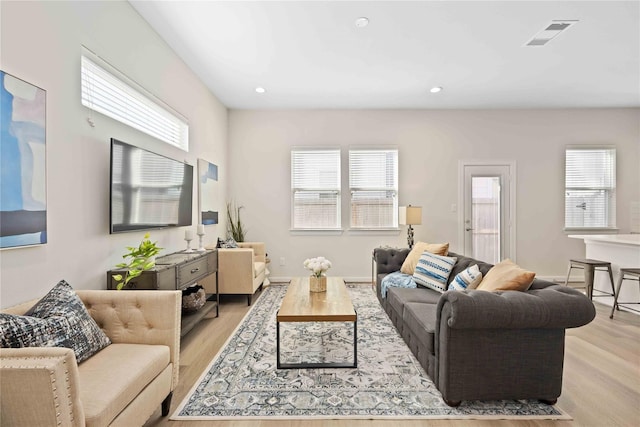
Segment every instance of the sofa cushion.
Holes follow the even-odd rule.
[[[110,340],[89,314],[84,305],[73,289],[66,281],[62,280],[29,310],[25,316],[6,314],[0,314],[0,346],[16,348],[25,347],[64,347],[72,349],[79,363],[87,359],[92,355],[110,344]]]
[[[482,273],[481,273],[477,264],[476,264],[469,267],[456,275],[449,285],[448,290],[456,290],[475,289],[480,283],[483,277]]]
[[[435,327],[437,316],[437,305],[433,304],[429,304],[412,302],[405,304],[405,308],[403,314],[403,320],[404,324],[421,344],[426,347],[430,354],[434,354],[434,343]]]
[[[429,289],[421,288],[389,288],[387,291],[387,301],[401,318],[403,315],[403,308],[405,304],[412,302],[416,302],[436,305],[441,297],[440,293]]]
[[[79,365],[80,395],[84,410],[87,427],[109,425],[118,414],[156,377],[170,364],[170,351],[168,346],[159,345],[125,344],[116,343],[109,346]]]
[[[254,262],[254,278],[256,278],[263,274],[266,267],[266,264],[263,262]]]
[[[431,244],[419,241],[413,246],[413,247],[405,259],[401,267],[400,272],[407,274],[414,274],[416,266],[420,257],[425,251],[439,255],[447,256],[449,245],[449,243],[441,243]]]
[[[526,291],[531,285],[535,277],[535,273],[523,269],[507,258],[493,267],[486,275],[480,284],[476,289],[480,290],[490,291],[507,290]]]
[[[416,267],[414,275],[414,279],[419,286],[421,285],[439,292],[445,292],[447,289],[449,276],[457,259],[454,257],[447,257],[433,254],[429,252],[424,252],[421,256]]]

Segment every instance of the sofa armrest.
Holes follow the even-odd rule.
[[[218,249],[218,266],[219,292],[222,294],[254,294],[254,288],[255,267],[254,260],[254,249],[248,248]]]
[[[560,329],[577,327],[587,324],[595,318],[595,309],[592,302],[583,294],[576,290],[565,286],[553,285],[540,289],[531,290],[526,292],[513,291],[491,292],[477,290],[463,291],[451,291],[445,292],[439,301],[437,311],[438,320],[436,325],[441,325],[441,316],[446,316],[446,323],[448,327],[455,329],[523,329],[539,328],[546,329]]]
[[[375,248],[373,252],[373,257],[376,263],[376,277],[380,274],[384,273],[387,274],[397,271],[399,271],[410,251],[408,248],[404,248],[400,249],[396,248]]]
[[[254,253],[254,262],[266,262],[266,250],[265,243],[261,242],[239,242],[238,245],[239,248],[248,248],[253,249]]]
[[[14,349],[6,348],[0,349],[0,396],[1,394],[0,419],[2,425],[29,426],[64,426],[79,427],[85,425],[83,408],[79,398],[79,385],[78,368],[73,350],[64,348],[31,347]]]
[[[411,249],[405,248],[400,249],[396,248],[374,248],[372,257],[375,262],[375,273],[374,273],[376,285],[376,294],[381,303],[383,301],[381,293],[381,280],[388,274],[394,272],[399,271]]]
[[[178,382],[181,322],[181,291],[160,291],[138,290],[115,291],[111,290],[78,290],[77,293],[82,300],[91,315],[114,343],[124,343],[162,345],[168,346],[170,350],[170,360],[173,365],[173,390]]]

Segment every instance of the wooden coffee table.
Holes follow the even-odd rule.
[[[345,284],[341,278],[333,277],[327,277],[327,290],[323,292],[309,292],[309,277],[292,278],[276,317],[277,349],[277,369],[314,368],[357,368],[357,314],[353,306]],[[353,342],[353,363],[329,362],[312,363],[308,362],[298,363],[280,363],[280,322],[353,322],[354,333]]]

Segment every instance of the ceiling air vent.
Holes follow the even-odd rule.
[[[544,46],[562,32],[566,30],[571,26],[578,22],[577,20],[554,20],[542,30],[536,34],[533,38],[528,41],[525,46]]]

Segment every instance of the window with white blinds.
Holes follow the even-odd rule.
[[[83,105],[95,111],[105,115],[163,141],[186,151],[189,151],[188,132],[188,126],[187,122],[153,100],[151,98],[113,74],[93,60],[84,55],[81,59],[81,99]]]
[[[339,229],[341,225],[340,212],[341,195],[340,150],[336,149],[321,150],[317,149],[293,149],[291,153],[292,222],[292,230],[316,230]]]
[[[603,229],[616,227],[616,150],[612,148],[567,148],[565,164],[565,229]]]
[[[385,229],[398,227],[398,202],[397,198],[398,186],[398,151],[394,149],[378,149],[374,150],[358,149],[349,151],[349,180],[351,199],[351,228],[360,229]]]

